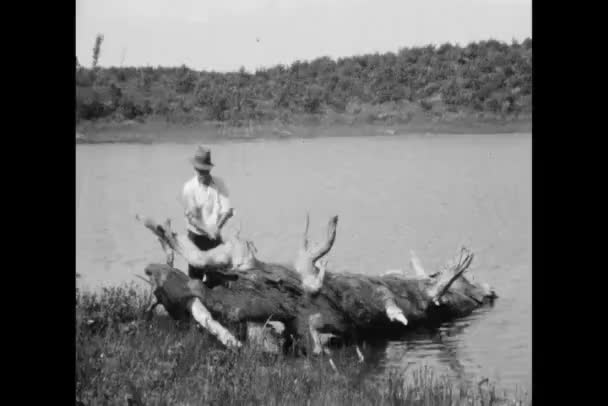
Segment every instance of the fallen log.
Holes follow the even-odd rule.
[[[149,264],[144,271],[152,283],[157,302],[164,306],[173,318],[182,319],[191,315],[222,342],[230,346],[240,346],[239,338],[225,326],[266,326],[270,320],[283,324],[282,336],[287,344],[317,353],[329,353],[326,344],[328,337],[346,341],[355,340],[368,334],[389,334],[401,332],[420,324],[431,324],[467,315],[477,308],[493,301],[497,295],[488,285],[475,283],[463,275],[472,262],[473,254],[463,247],[455,260],[441,271],[428,275],[413,252],[411,262],[415,272],[413,276],[394,272],[379,276],[331,272],[326,270],[327,264],[322,259],[330,250],[335,240],[338,219],[336,215],[328,222],[326,239],[315,245],[309,243],[307,234],[309,221],[307,216],[303,241],[293,266],[262,262],[255,257],[255,249],[252,243],[237,236],[228,239],[218,247],[205,252],[200,251],[187,238],[172,231],[168,221],[162,224],[148,218],[143,220],[145,226],[157,236],[166,250],[172,250],[186,259],[191,266],[206,268],[208,275],[215,275],[204,282],[190,278],[181,271],[168,264]]]

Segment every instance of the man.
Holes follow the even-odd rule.
[[[197,174],[184,184],[182,196],[189,238],[200,250],[206,251],[216,247],[222,243],[220,232],[222,228],[233,215],[234,211],[229,200],[227,188],[223,181],[219,178],[210,174],[212,167],[210,150],[200,145],[195,152],[191,162]],[[188,266],[188,273],[191,278],[203,279],[204,270]]]

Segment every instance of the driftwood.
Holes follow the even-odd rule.
[[[330,353],[326,345],[329,340],[355,341],[369,333],[387,335],[402,332],[419,324],[432,324],[471,313],[474,309],[493,301],[496,295],[489,286],[471,281],[463,274],[472,262],[473,254],[464,247],[450,265],[438,272],[428,275],[413,251],[411,261],[414,275],[410,276],[401,271],[393,271],[380,276],[329,272],[322,257],[330,251],[336,237],[337,215],[328,222],[326,239],[315,245],[309,243],[307,234],[309,221],[307,215],[303,242],[293,266],[261,262],[256,258],[253,244],[237,236],[227,239],[222,245],[205,252],[200,251],[186,237],[173,232],[168,221],[161,225],[151,219],[143,220],[145,226],[157,236],[167,253],[174,251],[186,259],[191,266],[206,268],[208,277],[204,282],[192,279],[179,270],[167,264],[150,264],[144,270],[153,285],[155,296],[173,318],[182,319],[192,316],[227,346],[238,346],[245,336],[230,326],[247,325],[250,339],[255,336],[252,332],[263,330],[272,322],[283,326],[278,333],[286,344],[317,353]]]

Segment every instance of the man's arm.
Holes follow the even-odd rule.
[[[186,186],[184,186],[181,197],[184,210],[184,214],[189,225],[190,225],[198,231],[210,235],[210,233],[206,230],[204,225],[200,219],[200,208],[196,207],[193,200],[190,195]]]
[[[230,208],[227,212],[221,215],[218,221],[218,230],[221,230],[222,228],[225,224],[234,214],[234,209],[232,208]]]
[[[234,214],[234,209],[231,204],[227,187],[225,183],[222,179],[218,178],[214,178],[215,183],[218,189],[219,196],[220,200],[220,205],[222,209],[217,223],[218,233],[227,222]]]

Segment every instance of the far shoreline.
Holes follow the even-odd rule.
[[[77,123],[75,144],[149,144],[172,143],[194,143],[199,142],[214,143],[254,141],[268,141],[338,137],[419,136],[427,135],[470,134],[511,134],[532,133],[532,117],[502,119],[492,118],[484,120],[474,119],[444,120],[422,120],[406,123],[375,122],[369,123],[320,122],[289,124],[274,122],[259,122],[236,126],[221,122],[199,121],[188,123],[173,123],[162,120],[151,120],[139,122],[133,120],[120,122],[105,121]]]

